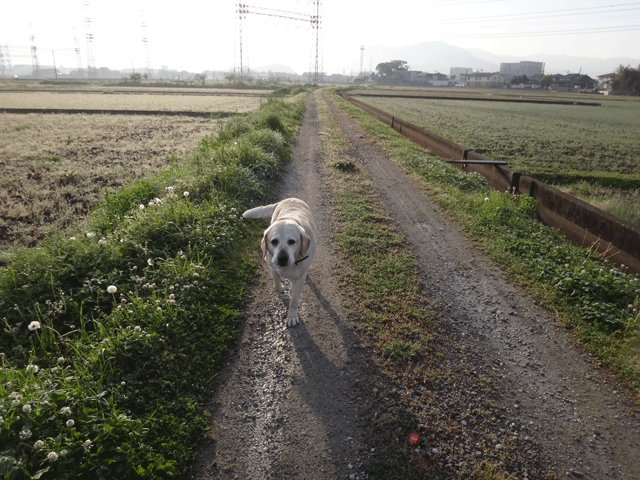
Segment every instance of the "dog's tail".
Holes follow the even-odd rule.
[[[278,203],[262,206],[247,210],[243,214],[243,218],[270,218],[278,205]]]

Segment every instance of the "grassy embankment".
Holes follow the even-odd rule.
[[[252,231],[239,217],[243,209],[272,199],[270,185],[290,156],[290,147],[303,114],[303,95],[293,102],[271,100],[254,113],[230,119],[218,133],[204,138],[191,156],[159,174],[106,193],[103,204],[91,214],[84,225],[63,235],[51,235],[35,249],[18,247],[2,254],[7,267],[0,270],[0,376],[0,472],[4,478],[91,479],[167,478],[184,474],[189,469],[196,445],[208,426],[201,406],[211,388],[212,380],[229,341],[236,335],[245,284],[255,262],[245,252],[254,248]]]
[[[598,207],[633,223],[640,223],[640,144],[637,139],[640,128],[640,101],[634,98],[581,96],[565,94],[551,97],[557,99],[601,103],[601,106],[552,105],[525,103],[506,103],[481,101],[401,99],[361,97],[361,100],[493,159],[506,161],[514,168],[573,194]],[[540,93],[520,94],[536,99],[540,98]]]
[[[424,180],[424,185],[443,207],[453,215],[478,241],[505,270],[509,275],[528,288],[531,293],[549,307],[557,311],[560,318],[567,327],[575,329],[588,350],[609,366],[633,389],[640,393],[640,279],[610,265],[592,250],[574,247],[556,232],[532,220],[536,201],[525,195],[514,198],[507,194],[491,191],[484,186],[480,178],[472,175],[461,175],[459,171],[415,145],[387,126],[345,101],[338,99],[343,109],[355,117],[372,138],[405,168],[414,171]]]

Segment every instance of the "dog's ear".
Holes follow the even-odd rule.
[[[265,230],[261,242],[261,247],[263,255],[263,257],[266,261],[266,257],[267,253],[273,254],[272,250],[271,249],[271,245],[268,239],[271,226],[269,229]]]
[[[303,231],[305,230],[301,230],[300,233],[300,257],[304,256],[309,248],[311,241],[310,237]]]

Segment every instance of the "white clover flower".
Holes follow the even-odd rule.
[[[113,285],[111,285],[107,287],[107,292],[111,294],[113,294],[117,292],[117,287]]]
[[[70,407],[63,407],[60,412],[61,414],[66,415],[71,415],[72,411]]]
[[[162,312],[162,308],[161,307],[157,307],[157,309],[155,309],[159,312]]]
[[[25,404],[22,408],[23,412],[27,414],[29,414],[30,413],[32,409],[31,405],[27,404]]]
[[[76,240],[76,237],[75,236],[71,236],[70,239],[71,240]]]
[[[73,419],[69,419],[66,423],[66,426],[70,428],[73,427],[75,423]]]
[[[485,202],[489,201],[489,199],[490,198],[486,197],[484,199]]]
[[[169,295],[169,299],[172,300],[176,299],[175,298],[175,293],[174,295],[173,293]]]
[[[26,368],[27,372],[31,372],[36,373],[39,371],[39,367],[37,365],[29,364]]]
[[[171,193],[173,192],[174,188],[173,186],[169,186],[164,188],[166,189],[166,190]]]
[[[140,326],[136,326],[134,329],[134,332],[137,333],[141,332],[141,330],[142,330]]]
[[[65,360],[64,357],[59,357],[57,360],[58,363],[64,363]]]
[[[86,232],[86,237],[89,238],[91,238],[95,236],[96,234],[93,232],[88,232],[87,234]]]
[[[184,197],[188,197],[189,196],[189,192],[188,191],[184,191],[183,194]]]
[[[47,456],[47,460],[50,462],[54,462],[58,460],[58,456],[56,452],[50,452]]]
[[[44,442],[41,440],[39,440],[35,442],[34,447],[35,450],[39,450],[44,447]]]
[[[191,275],[195,278],[199,277],[199,274],[196,272],[195,272]]]
[[[20,432],[19,436],[21,440],[25,440],[29,439],[32,435],[32,433],[28,428],[24,427],[23,428]]]
[[[60,455],[65,456],[67,455],[68,451],[66,450],[61,450]]]
[[[28,326],[28,328],[30,331],[34,331],[41,328],[41,326],[40,322],[36,321],[32,321]]]
[[[85,451],[89,451],[92,448],[93,444],[91,440],[86,440],[83,444],[83,449],[84,447]]]
[[[161,199],[156,197],[153,201],[156,203],[154,204],[161,204],[162,202],[162,200]]]
[[[144,210],[145,206],[142,204],[140,204],[139,207],[140,210]]]
[[[152,259],[148,259],[147,262],[147,263],[149,266],[153,266],[154,264]]]

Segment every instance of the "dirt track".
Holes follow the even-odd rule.
[[[423,427],[435,437],[429,457],[441,468],[436,478],[460,478],[484,458],[500,458],[508,478],[612,479],[629,480],[640,479],[640,416],[629,392],[605,369],[599,367],[556,322],[555,318],[514,285],[492,264],[403,172],[335,106],[331,110],[349,140],[349,158],[368,173],[399,232],[406,236],[418,264],[425,294],[435,303],[442,333],[451,342],[440,367],[463,371],[464,378],[454,383],[441,382],[431,401],[432,418]],[[212,440],[202,446],[190,477],[196,479],[365,479],[364,465],[382,446],[370,428],[376,415],[401,405],[407,389],[378,375],[372,353],[350,328],[343,306],[347,300],[335,274],[342,262],[332,245],[332,199],[326,184],[329,180],[323,164],[316,105],[324,97],[318,93],[311,97],[289,168],[280,188],[279,198],[297,196],[309,203],[322,237],[301,299],[301,326],[286,330],[283,319],[289,294],[274,294],[266,270],[252,287],[244,327],[220,377],[220,384],[207,408],[212,414]],[[460,407],[480,405],[480,390],[473,385],[473,378],[486,378],[497,408],[488,419],[460,415]],[[443,419],[461,427],[448,441],[460,443],[445,456],[437,445]]]

